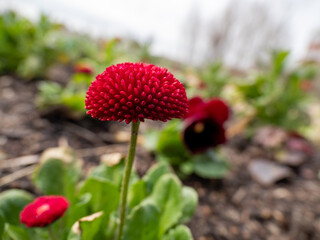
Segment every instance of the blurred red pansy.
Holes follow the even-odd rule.
[[[192,153],[199,153],[203,152],[212,147],[214,147],[225,142],[226,140],[225,134],[224,123],[229,117],[229,109],[227,105],[221,100],[217,98],[210,99],[208,102],[204,102],[201,98],[195,97],[189,100],[189,113],[185,117],[185,128],[183,134],[183,139],[186,146]]]
[[[44,227],[49,224],[53,222],[59,218],[63,216],[69,205],[67,199],[62,196],[55,196],[45,196],[39,197],[29,204],[21,211],[20,216],[20,221],[24,224],[29,227]]]
[[[287,149],[294,152],[302,152],[307,155],[310,156],[311,156],[314,154],[314,150],[312,144],[308,140],[298,133],[293,131],[292,131],[288,133],[289,138],[287,139],[286,144]]]
[[[314,85],[312,80],[307,79],[303,80],[300,84],[300,89],[303,91],[308,92],[312,90],[313,89],[313,85]]]
[[[97,118],[103,121],[121,121],[125,120],[126,123],[141,121],[147,119],[165,121],[175,118],[181,118],[188,112],[188,102],[183,84],[178,81],[168,70],[151,64],[139,63],[122,63],[109,67],[92,82],[87,92],[85,103],[87,111],[93,118]]]
[[[78,73],[82,73],[90,75],[92,75],[94,71],[92,66],[91,66],[88,64],[83,63],[79,63],[75,65],[74,68],[75,72]]]

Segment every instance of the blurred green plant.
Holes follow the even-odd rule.
[[[91,75],[84,73],[75,73],[72,77],[65,87],[64,87],[59,84],[55,82],[45,81],[40,82],[38,87],[39,91],[36,100],[37,105],[42,109],[50,108],[56,106],[66,106],[72,111],[81,115],[85,113],[84,102],[83,100],[87,91],[88,87],[93,79]]]
[[[241,118],[250,114],[251,122],[250,127],[265,125],[276,125],[291,130],[296,130],[301,128],[309,122],[306,106],[310,98],[310,92],[304,89],[305,82],[314,79],[318,72],[315,68],[307,65],[299,65],[292,69],[288,69],[286,66],[289,54],[287,51],[274,51],[271,56],[271,63],[262,69],[255,72],[251,72],[241,77],[227,73],[225,68],[220,64],[213,64],[206,69],[200,74],[200,78],[206,85],[201,94],[207,96],[212,94],[212,96],[220,96],[227,99],[232,106],[235,115]]]
[[[66,106],[66,107],[77,115],[84,113],[84,106],[81,100],[85,97],[85,92],[96,73],[104,71],[105,67],[120,62],[137,62],[142,61],[152,63],[164,60],[162,59],[153,57],[150,53],[151,41],[140,45],[138,42],[128,39],[113,38],[108,40],[96,39],[81,34],[68,31],[63,25],[52,22],[47,16],[43,15],[35,22],[30,21],[24,17],[20,16],[11,10],[0,15],[0,75],[5,74],[12,74],[20,77],[25,80],[36,79],[47,79],[39,84],[39,93],[36,100],[38,105],[42,109],[60,106]],[[76,71],[74,75],[69,79],[62,79],[57,82],[51,81],[50,68],[59,65],[66,66],[66,70],[68,74],[72,74],[72,70],[79,62],[83,62],[92,66],[91,78]],[[170,60],[164,63],[171,65]],[[61,82],[66,83],[62,86]]]
[[[75,240],[86,239],[84,240],[108,239],[113,240],[118,220],[118,206],[120,194],[120,181],[124,167],[124,159],[120,156],[117,162],[104,162],[93,170],[84,180],[80,182],[83,177],[81,170],[82,162],[70,147],[60,147],[47,150],[42,156],[39,164],[33,176],[33,182],[40,192],[47,195],[61,195],[66,197],[70,204],[68,209],[63,217],[50,225],[53,229],[57,239]],[[193,240],[191,232],[184,224],[193,216],[198,199],[197,193],[192,188],[183,186],[167,165],[163,163],[154,166],[140,179],[136,173],[131,176],[128,203],[128,213],[123,239],[128,240],[144,239],[149,240]],[[26,204],[31,202],[35,198],[24,190],[8,190],[0,194],[0,239],[9,240],[25,240],[36,239],[43,240],[52,239],[45,228],[27,228],[19,222],[19,214]]]
[[[80,58],[89,57],[94,57],[97,52],[99,52],[97,44],[91,39],[85,36],[68,32],[61,24],[51,22],[47,16],[42,15],[36,23],[30,21],[23,17],[19,16],[15,13],[11,11],[0,14],[0,74],[15,74],[26,79],[30,79],[44,77],[48,68],[54,64],[59,63],[71,63],[76,61]]]
[[[307,124],[309,119],[305,110],[304,104],[308,96],[301,88],[302,81],[305,80],[306,75],[301,68],[286,73],[286,62],[289,52],[283,51],[278,52],[274,52],[272,56],[272,62],[269,70],[258,74],[244,81],[239,80],[238,87],[239,91],[244,95],[245,100],[255,108],[256,112],[255,122],[259,124],[259,125],[270,124],[283,127],[287,129],[295,130],[302,126]]]
[[[29,78],[35,76],[41,75],[45,69],[55,58],[55,52],[51,44],[47,41],[46,36],[50,31],[54,31],[60,28],[59,25],[51,23],[46,16],[42,15],[36,25],[24,18],[19,16],[13,12],[8,12],[0,15],[0,74],[15,73],[24,77]]]
[[[75,66],[75,72],[65,86],[49,80],[40,82],[38,87],[39,91],[36,100],[37,105],[42,109],[46,109],[58,106],[64,106],[66,107],[77,115],[85,114],[84,104],[81,99],[85,99],[85,94],[90,84],[97,72],[101,72],[105,70],[105,66],[109,66],[120,61],[140,61],[143,59],[147,61],[153,59],[150,55],[148,46],[140,45],[132,41],[120,40],[122,39],[115,38],[101,42],[99,48],[91,51],[85,51],[88,53],[86,58],[79,58],[82,56],[73,54],[74,61],[78,58],[78,62]],[[72,47],[61,47],[67,51],[65,56],[69,56],[67,50],[81,48],[82,46],[76,44]],[[83,71],[77,67],[81,64],[83,69],[85,67],[93,70]]]
[[[115,38],[108,41],[104,41],[99,48],[94,48],[95,44],[88,45],[88,47],[86,51],[82,53],[80,49],[85,48],[86,44],[81,44],[83,39],[78,36],[72,36],[69,41],[58,41],[59,45],[64,51],[64,55],[59,56],[66,61],[78,62],[73,65],[75,73],[74,73],[65,86],[49,80],[40,82],[38,87],[39,91],[36,100],[36,104],[42,109],[48,109],[59,106],[66,107],[73,113],[79,116],[85,113],[84,103],[83,100],[85,97],[86,92],[90,84],[94,79],[94,75],[98,72],[102,72],[106,66],[112,65],[121,55],[121,51],[118,46],[119,40]],[[87,41],[87,43],[94,43],[92,39]]]
[[[202,71],[199,71],[199,76],[201,80],[205,83],[206,88],[203,94],[205,98],[209,98],[213,96],[220,96],[221,93],[223,89],[229,82],[231,77],[227,70],[224,67],[222,63],[218,62],[217,63],[213,63],[211,64],[206,68]]]

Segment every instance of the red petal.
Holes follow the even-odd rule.
[[[197,113],[198,113],[202,106],[203,108],[204,104],[204,101],[199,97],[194,97],[189,100],[189,112],[186,114],[185,118],[191,117],[192,116]]]
[[[229,116],[229,109],[228,107],[222,100],[218,99],[211,99],[204,107],[204,111],[212,118],[218,123],[222,125],[228,118]]]

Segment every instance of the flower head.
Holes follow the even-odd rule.
[[[26,206],[20,213],[20,221],[24,224],[29,227],[43,227],[53,222],[59,218],[63,216],[69,205],[68,201],[64,197],[60,196],[43,196],[37,198],[31,203]]]
[[[190,99],[189,103],[190,107],[189,113],[185,116],[185,120],[186,126],[184,130],[183,137],[186,147],[193,153],[197,153],[202,152],[208,149],[208,148],[216,146],[225,142],[226,140],[225,134],[225,130],[223,124],[228,119],[229,115],[229,110],[226,104],[222,100],[215,98],[205,103],[199,96],[194,98]]]
[[[123,63],[108,67],[103,73],[97,76],[88,89],[85,101],[86,108],[88,112],[93,118],[97,118],[103,121],[110,120],[117,121],[121,121],[125,120],[126,123],[141,121],[148,119],[166,121],[172,118],[182,118],[188,110],[188,102],[185,90],[182,84],[169,72],[165,68],[161,68],[151,64],[137,63]]]

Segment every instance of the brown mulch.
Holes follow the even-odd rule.
[[[288,180],[282,181],[267,187],[262,186],[252,179],[247,169],[248,164],[259,151],[260,156],[268,156],[268,152],[253,145],[244,139],[231,141],[225,149],[232,167],[228,175],[222,180],[207,180],[194,176],[184,181],[186,185],[194,187],[199,195],[199,205],[193,218],[189,225],[196,240],[240,240],[244,239],[259,240],[320,240],[320,184],[318,178],[318,172],[320,168],[319,156],[314,156],[300,166],[293,168],[294,176]],[[59,110],[44,113],[40,113],[34,105],[34,99],[37,91],[36,82],[27,82],[7,76],[1,76],[0,81],[0,161],[26,155],[39,154],[47,148],[58,146],[60,139],[66,139],[71,147],[75,149],[89,149],[94,147],[105,146],[112,148],[116,143],[113,134],[118,128],[129,130],[124,124],[112,124],[87,118],[79,120],[65,118],[63,112]],[[153,162],[152,155],[140,147],[137,156],[137,167],[140,173],[144,173]],[[33,191],[29,178],[25,177],[4,186],[0,187],[0,191],[11,188],[20,188]],[[100,156],[88,155],[84,157],[88,166],[97,165]],[[19,167],[0,170],[0,177],[7,175],[19,169]],[[117,143],[118,150],[125,152],[127,148],[125,142],[122,146]]]
[[[318,172],[320,168],[320,158],[309,159],[305,164],[294,170],[296,174],[289,180],[281,181],[269,187],[264,187],[255,182],[251,177],[247,170],[247,165],[251,158],[247,151],[241,153],[232,149],[228,149],[229,154],[229,158],[232,162],[233,166],[231,171],[225,179],[221,180],[209,180],[193,179],[186,182],[197,189],[200,197],[200,204],[193,219],[190,224],[193,234],[200,240],[254,239],[279,240],[303,240],[320,239],[320,184],[318,178]]]

